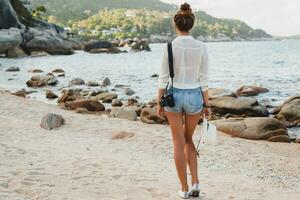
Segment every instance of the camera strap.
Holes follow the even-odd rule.
[[[168,54],[169,68],[169,72],[171,79],[171,90],[173,94],[173,86],[174,70],[174,61],[173,56],[172,43],[170,42],[167,43]],[[168,82],[166,89],[167,89],[169,84]]]

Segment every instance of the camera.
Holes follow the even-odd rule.
[[[162,95],[160,102],[159,102],[161,107],[166,107],[166,106],[170,107],[174,107],[175,105],[173,94],[168,94],[163,96]]]

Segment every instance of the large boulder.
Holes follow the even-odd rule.
[[[158,116],[156,111],[156,107],[150,108],[152,107],[146,107],[142,109],[140,116],[141,120],[143,123],[152,124],[164,124],[166,121],[162,119]]]
[[[86,110],[96,112],[101,111],[105,111],[105,106],[98,101],[97,100],[83,99],[77,99],[79,100],[65,102],[65,106],[66,108],[70,108],[71,110],[75,110],[79,108],[85,108]]]
[[[276,116],[276,118],[283,122],[287,125],[289,126],[300,125],[300,95],[295,95],[297,96],[294,96],[285,101],[281,106],[273,111]]]
[[[108,41],[100,41],[94,40],[89,42],[85,44],[84,45],[84,51],[90,52],[91,50],[96,49],[109,49],[113,47],[112,43]]]
[[[59,35],[56,34],[49,31],[44,31],[38,30],[34,28],[29,28],[24,34],[23,36],[24,40],[22,45],[23,45],[25,51],[29,54],[32,52],[37,51],[42,51],[46,52],[50,54],[58,54],[69,55],[74,53],[73,49],[72,48],[72,44]]]
[[[112,53],[112,54],[116,53],[120,53],[122,52],[119,48],[115,47],[110,47],[112,48],[104,48],[92,49],[88,52],[91,53],[95,53],[93,54],[102,53]]]
[[[255,96],[261,93],[265,93],[270,91],[266,88],[265,88],[258,86],[243,86],[237,90],[236,93],[237,96]]]
[[[227,96],[236,97],[236,96],[231,90],[220,88],[210,88],[209,87],[208,92],[209,99],[215,99],[219,97]]]
[[[59,127],[63,125],[65,122],[64,118],[60,115],[55,114],[51,113],[48,114],[42,118],[42,120],[40,126],[45,129],[47,130],[51,130]]]
[[[127,119],[132,121],[136,121],[137,119],[137,115],[135,111],[130,109],[119,107],[112,107],[109,116],[113,118],[120,118]]]
[[[6,29],[0,30],[0,54],[7,54],[9,50],[17,47],[19,48],[22,41],[21,31],[19,29],[15,28],[9,28],[11,29]],[[1,17],[0,19],[1,21]]]
[[[118,95],[116,93],[104,92],[105,93],[101,93],[94,97],[96,100],[100,100],[104,101],[109,100],[113,101],[111,100],[118,98]]]
[[[38,87],[51,86],[55,86],[58,82],[58,80],[52,75],[48,75],[42,76],[36,75],[38,76],[34,76],[30,79],[32,80],[27,81],[26,83],[28,87]]]
[[[70,89],[68,90],[63,90],[62,95],[58,98],[57,103],[64,103],[68,101],[74,101],[81,98],[81,95],[79,91]]]
[[[221,115],[231,114],[236,115],[241,115],[253,117],[265,117],[269,115],[268,109],[258,103],[257,99],[253,98],[239,98],[227,96],[223,96],[225,97],[221,97],[214,99],[210,100],[209,104],[212,106],[212,112]]]
[[[247,139],[256,140],[282,141],[285,142],[287,137],[289,138],[287,129],[280,121],[274,118],[264,117],[254,117],[252,118],[234,118],[217,120],[210,122],[217,126],[218,130],[236,137]],[[282,140],[278,139],[281,138]]]
[[[9,0],[1,0],[0,3],[0,29],[8,29],[12,27],[18,28],[22,28],[22,25],[19,20],[17,14],[11,4],[11,1]],[[0,35],[1,37],[1,32]]]

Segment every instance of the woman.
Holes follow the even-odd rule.
[[[195,23],[195,15],[193,14],[189,4],[184,3],[174,17],[174,21],[178,37],[172,41],[174,61],[174,73],[173,94],[175,103],[175,107],[161,107],[159,103],[161,97],[165,92],[165,88],[170,79],[169,74],[169,68],[167,47],[165,47],[163,54],[163,59],[159,76],[159,85],[157,114],[163,118],[167,117],[171,129],[174,147],[174,158],[177,171],[181,185],[181,189],[178,193],[180,197],[186,199],[190,196],[198,197],[200,192],[197,168],[197,152],[192,139],[193,134],[196,127],[203,112],[209,119],[210,115],[210,109],[204,105],[208,105],[208,94],[207,85],[208,77],[207,73],[208,69],[208,54],[204,44],[190,36],[190,31]],[[189,191],[187,180],[187,166],[188,164],[191,174],[192,189]],[[168,93],[172,88],[168,88]],[[201,90],[204,92],[202,97]]]

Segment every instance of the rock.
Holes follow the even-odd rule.
[[[22,28],[22,26],[17,15],[17,14],[13,8],[11,4],[10,0],[1,0],[0,3],[0,15],[1,13],[0,22],[0,29],[8,29],[12,27],[21,28]]]
[[[246,139],[257,140],[268,140],[275,136],[286,136],[288,137],[288,132],[285,126],[278,120],[274,118],[264,117],[253,117],[251,118],[235,118],[216,120],[211,122],[211,123],[215,124],[218,130],[231,135],[235,137],[238,137]],[[274,137],[272,140],[276,140]]]
[[[287,125],[290,126],[300,125],[300,95],[296,95],[296,96],[291,97],[284,102],[280,107],[275,109],[272,113],[276,114],[276,118],[278,119]]]
[[[30,73],[43,73],[44,71],[40,69],[32,69],[27,71]]]
[[[105,87],[111,85],[111,82],[109,78],[107,77],[105,77],[102,81],[101,86]]]
[[[210,88],[209,87],[208,92],[209,99],[215,99],[219,97],[229,96],[232,97],[236,97],[236,96],[231,90],[220,88]]]
[[[94,98],[97,100],[103,100],[101,101],[109,99],[112,100],[118,98],[118,95],[114,93],[106,92],[104,93],[99,94]]]
[[[294,142],[295,143],[300,143],[300,138],[296,138]]]
[[[141,121],[144,123],[151,124],[162,124],[166,121],[164,120],[159,117],[158,116],[156,111],[156,107],[152,108],[148,107],[144,107],[146,108],[143,108],[140,116],[141,117]]]
[[[62,37],[57,35],[57,34],[50,31],[46,31],[38,30],[34,28],[30,28],[26,30],[27,31],[23,34],[24,42],[24,50],[29,54],[31,54],[31,52],[38,51],[42,51],[50,54],[57,55],[55,54],[69,55],[74,53],[74,52],[72,48],[72,44]]]
[[[89,81],[85,83],[87,84],[86,85],[90,87],[97,87],[101,85],[97,82],[95,81]]]
[[[6,57],[9,58],[15,58],[26,57],[27,55],[21,48],[17,47],[11,47],[11,49],[10,47],[6,53]]]
[[[50,90],[47,90],[46,93],[46,98],[51,99],[55,99],[59,97]]]
[[[56,69],[51,72],[53,73],[64,73],[66,72],[62,69]]]
[[[65,77],[65,73],[61,73],[63,74],[58,74],[57,77]]]
[[[225,115],[229,113],[237,115],[245,115],[253,117],[265,117],[269,115],[268,109],[258,103],[258,101],[254,98],[239,98],[224,96],[226,97],[221,97],[214,99],[210,100],[209,104],[212,106],[212,112],[215,113],[215,112],[221,115]]]
[[[112,134],[111,139],[126,139],[134,137],[135,134],[133,133],[122,131],[120,132],[116,132]]]
[[[127,119],[132,121],[136,121],[137,119],[137,115],[135,111],[124,108],[118,107],[112,107],[109,116],[115,118],[120,118]]]
[[[27,95],[33,93],[33,91],[20,90],[18,91],[10,94],[14,94],[13,95],[25,98],[26,96]]]
[[[111,106],[116,107],[121,107],[123,104],[121,100],[117,99],[113,99],[111,105]]]
[[[108,49],[113,47],[112,43],[107,41],[100,41],[94,40],[89,42],[85,44],[84,45],[84,51],[90,52],[91,50],[96,49]]]
[[[80,92],[76,90],[68,89],[70,90],[63,90],[61,97],[59,97],[59,100],[58,98],[57,103],[64,103],[68,101],[73,101],[77,99],[81,98]]]
[[[134,92],[131,88],[125,88],[124,92],[126,96],[127,95],[130,96],[134,94],[135,94],[135,90]]]
[[[76,113],[81,114],[93,114],[85,108],[77,108],[75,111]]]
[[[278,136],[274,136],[268,139],[268,141],[273,142],[278,142],[291,143],[291,138],[287,135],[276,135]]]
[[[96,100],[84,99],[77,99],[79,100],[65,102],[65,107],[72,109],[70,110],[75,110],[79,108],[84,108],[88,110],[89,111],[97,112],[100,111],[105,111],[105,109],[104,105],[100,103],[100,102]]]
[[[84,85],[85,84],[84,80],[79,78],[74,78],[76,79],[71,80],[69,83],[73,85]]]
[[[22,38],[20,30],[15,28],[12,28],[8,29],[0,29],[0,54],[7,54],[10,49],[10,53],[11,55],[14,51],[14,48],[20,48],[20,45],[22,41]],[[0,16],[0,24],[2,20]],[[1,11],[2,7],[0,10]],[[0,14],[2,17],[1,13]]]
[[[243,86],[237,90],[236,93],[237,96],[255,96],[261,93],[265,93],[270,91],[266,88],[261,87],[257,86]]]
[[[32,57],[36,57],[46,56],[50,55],[46,52],[42,51],[34,51],[30,53],[31,58]]]
[[[160,76],[158,74],[154,74],[150,77],[153,78],[158,78]]]
[[[135,98],[131,98],[129,99],[128,99],[125,105],[126,106],[132,106],[138,103],[138,100],[134,99]]]
[[[91,53],[95,53],[93,54],[98,53],[121,53],[122,51],[116,47],[112,47],[110,48],[105,48],[93,49],[88,52]]]
[[[150,47],[149,46],[149,41],[146,39],[139,40],[138,38],[135,38],[133,43],[130,44],[131,50],[136,51],[143,51],[143,50],[147,51],[151,51]]]
[[[27,81],[26,83],[28,87],[37,87],[52,86],[56,86],[54,85],[58,84],[58,80],[53,76],[51,75],[41,76],[37,75],[39,76],[34,76],[30,79],[32,80]]]
[[[45,129],[47,130],[51,130],[59,127],[63,125],[65,122],[64,118],[60,115],[55,114],[51,113],[48,114],[42,118],[42,120],[40,126]]]
[[[127,85],[117,84],[113,87],[118,88],[127,88],[131,86]]]
[[[151,34],[150,37],[150,42],[153,43],[165,43],[169,42],[173,40],[172,36],[168,35],[167,36],[165,35]]]
[[[8,67],[10,68],[6,69],[6,72],[16,72],[20,71],[20,68],[18,67]]]
[[[103,88],[91,91],[90,95],[88,96],[94,97],[92,96],[97,96],[99,94],[106,93],[109,91],[106,89],[101,89]]]

